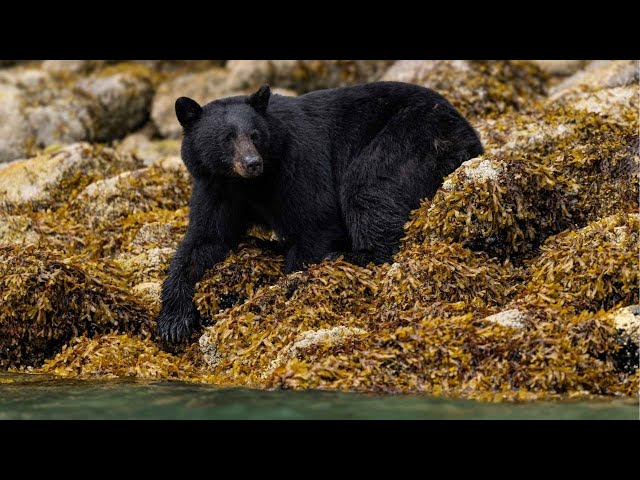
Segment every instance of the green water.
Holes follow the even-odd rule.
[[[263,391],[243,389],[224,389],[208,386],[165,381],[149,382],[120,381],[77,381],[54,379],[45,376],[0,374],[0,419],[636,419],[640,418],[637,401],[621,400],[515,404],[496,404],[459,400],[450,400],[404,396],[382,396],[310,391]]]

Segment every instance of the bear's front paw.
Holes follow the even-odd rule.
[[[169,345],[185,343],[189,340],[194,332],[196,332],[200,325],[200,317],[195,307],[185,311],[177,311],[163,308],[157,320],[157,333],[161,340]]]

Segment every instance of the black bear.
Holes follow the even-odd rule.
[[[183,160],[192,176],[193,188],[188,229],[172,260],[168,277],[162,287],[162,307],[158,322],[158,333],[166,343],[184,342],[200,325],[200,317],[192,301],[195,284],[209,267],[224,259],[251,225],[261,225],[276,232],[284,240],[287,273],[341,254],[348,261],[358,264],[389,262],[396,252],[410,211],[417,208],[421,199],[434,196],[444,178],[464,161],[480,155],[483,150],[478,134],[444,97],[433,91],[419,86],[397,82],[378,82],[317,91],[297,97],[272,95],[267,84],[251,95],[230,97],[210,102],[203,107],[187,97],[178,98],[175,105],[177,117],[184,130],[181,152]]]

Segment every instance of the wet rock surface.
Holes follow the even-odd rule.
[[[444,61],[80,61],[0,63],[0,118],[14,119],[0,125],[0,201],[0,366],[70,377],[137,377],[271,388],[312,388],[461,397],[495,401],[638,395],[638,237],[639,233],[638,62]],[[190,178],[179,157],[180,129],[172,108],[177,96],[191,96],[202,103],[228,95],[246,93],[265,82],[290,95],[382,78],[417,83],[439,91],[467,116],[480,133],[487,152],[449,175],[436,195],[410,214],[401,248],[391,265],[359,267],[340,260],[323,262],[304,271],[283,275],[283,257],[263,246],[272,233],[251,230],[227,260],[213,267],[197,285],[195,301],[206,325],[189,347],[165,353],[153,336],[161,286],[171,257],[188,225]]]

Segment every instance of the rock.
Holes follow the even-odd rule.
[[[638,83],[640,66],[637,60],[614,60],[612,61],[595,61],[591,63],[584,69],[579,71],[551,89],[550,94],[550,101],[555,101],[570,94],[582,91],[596,91],[602,89],[614,88]]]
[[[203,334],[200,338],[198,343],[202,354],[205,361],[210,369],[216,368],[222,359],[222,357],[215,344],[211,342],[209,337]]]
[[[95,141],[106,141],[121,137],[128,132],[141,125],[148,118],[154,93],[153,84],[148,72],[136,70],[130,71],[115,71],[109,74],[103,72],[99,75],[83,79],[76,83],[75,90],[76,95],[85,96],[91,99],[93,127],[90,138]]]
[[[632,305],[619,309],[611,314],[615,326],[618,330],[618,336],[620,348],[615,357],[616,367],[621,371],[632,374],[638,371],[640,367],[640,305]]]
[[[84,74],[92,72],[105,66],[106,62],[105,60],[47,60],[42,63],[41,68],[46,71],[54,75],[77,74]]]
[[[133,62],[141,64],[156,71],[168,74],[178,74],[182,72],[195,72],[209,69],[213,67],[222,67],[227,62],[224,60],[136,60]]]
[[[555,76],[564,77],[572,74],[589,64],[589,60],[532,60],[531,62],[549,74]]]
[[[140,133],[133,133],[124,138],[121,143],[117,146],[117,150],[130,154],[141,160],[146,167],[166,157],[175,156],[180,158],[180,148],[181,144],[179,140],[170,139],[158,140],[151,140],[147,135]]]
[[[11,119],[11,121],[4,120],[0,122],[0,165],[4,162],[23,157],[29,152],[33,143],[31,127],[22,112],[24,105],[24,98],[19,88],[13,85],[3,84],[0,78],[0,118],[5,119]]]
[[[12,162],[0,170],[0,210],[8,211],[21,209],[38,210],[48,208],[56,208],[73,198],[75,192],[92,181],[114,173],[135,168],[139,165],[132,157],[121,154],[110,148],[84,143],[79,143],[61,148],[56,148],[31,159]]]
[[[182,128],[176,119],[175,110],[175,100],[182,96],[190,97],[202,105],[223,97],[252,93],[251,88],[243,88],[232,85],[227,81],[228,70],[220,68],[214,68],[203,72],[186,74],[176,77],[161,84],[154,99],[152,110],[152,118],[162,136],[170,138],[180,138],[182,134]],[[275,94],[288,95],[296,95],[293,91],[279,88],[275,88],[271,91]]]
[[[613,317],[614,322],[617,329],[620,330],[630,337],[633,342],[640,345],[640,305],[632,305],[620,309],[614,312]]]
[[[114,262],[124,271],[127,276],[129,284],[134,285],[151,282],[159,282],[165,278],[168,272],[169,264],[170,260],[175,250],[171,248],[152,248],[135,254],[129,252],[118,254],[115,258]]]
[[[441,94],[465,116],[472,121],[478,118],[492,118],[505,112],[521,110],[542,98],[545,93],[545,75],[537,66],[529,62],[520,61],[406,60],[396,62],[383,76],[382,80],[412,83],[432,89]]]
[[[128,66],[123,64],[105,68],[87,77],[77,77],[70,73],[61,76],[49,74],[46,70],[19,67],[0,72],[0,114],[14,121],[0,126],[0,161],[7,161],[27,156],[37,147],[45,147],[55,144],[65,144],[80,141],[109,141],[120,137],[142,124],[148,117],[154,90],[154,73],[141,66]]]
[[[39,233],[36,231],[34,222],[30,217],[23,215],[4,215],[0,217],[0,245],[31,243],[36,243],[40,237]]]
[[[215,68],[203,72],[186,74],[164,82],[159,86],[153,102],[151,116],[161,135],[165,137],[180,138],[183,130],[176,118],[175,111],[175,102],[177,98],[184,96],[192,98],[200,104],[204,104],[215,99],[225,96],[230,91],[225,84],[227,73],[225,69]]]
[[[264,83],[268,83],[272,86],[294,90],[299,93],[304,93],[318,89],[339,87],[378,80],[384,72],[393,62],[386,60],[231,60],[226,64],[229,71],[228,88],[233,90],[256,89]]]
[[[47,357],[58,353],[64,344],[76,336],[84,334],[91,335],[112,331],[150,333],[147,308],[130,295],[128,286],[123,278],[121,270],[108,260],[103,260],[99,263],[88,261],[82,257],[65,256],[59,252],[35,245],[17,245],[13,246],[0,246],[0,290],[2,297],[0,304],[0,368],[39,365]]]
[[[483,320],[494,323],[504,326],[517,329],[521,329],[525,328],[525,321],[526,315],[522,312],[517,309],[509,309],[487,317]]]

